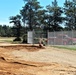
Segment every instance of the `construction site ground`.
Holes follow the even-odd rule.
[[[40,49],[38,45],[20,44],[14,44],[2,43],[4,44],[0,44],[0,75],[76,75],[76,51],[75,51],[64,49],[55,48],[51,46],[46,46],[41,48]]]

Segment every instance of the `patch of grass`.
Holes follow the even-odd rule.
[[[14,38],[16,37],[0,37],[0,43],[6,43],[4,42],[11,43],[12,43]]]
[[[52,47],[58,48],[71,50],[75,50],[76,52],[76,46],[72,45],[74,46],[70,45],[72,46],[54,46]]]

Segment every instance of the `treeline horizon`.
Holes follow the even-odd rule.
[[[50,4],[51,5],[47,5],[44,10],[44,8],[43,8],[37,0],[23,0],[25,4],[24,5],[21,9],[18,15],[17,13],[16,16],[12,16],[12,14],[9,18],[9,22],[15,24],[11,27],[10,25],[10,27],[6,25],[1,26],[2,30],[0,30],[0,35],[1,35],[3,36],[5,31],[6,34],[8,31],[9,30],[11,32],[10,36],[15,36],[15,33],[18,32],[17,34],[19,37],[18,33],[22,35],[23,34],[28,33],[26,32],[30,30],[33,31],[31,30],[42,31],[46,32],[49,31],[55,31],[70,30],[76,30],[76,0],[70,0],[72,1],[68,0],[65,0],[64,4],[63,2],[63,7],[60,7],[58,4],[57,0],[53,0]],[[7,28],[7,31],[4,30],[6,30]]]
[[[0,25],[0,37],[17,37],[17,31],[14,26],[2,25]],[[28,27],[24,28],[26,27],[22,27],[20,31],[20,37],[22,37],[24,33],[25,35],[27,32],[26,33],[25,29],[28,30]]]
[[[24,26],[28,25],[29,29],[32,30],[36,27],[39,27],[47,29],[45,30],[54,31],[52,30],[57,31],[59,31],[63,29],[63,27],[64,27],[69,30],[75,29],[74,30],[76,29],[76,0],[70,0],[72,1],[68,0],[65,0],[64,4],[63,2],[63,7],[60,7],[58,4],[57,0],[52,1],[49,6],[48,4],[45,8],[45,9],[39,4],[41,3],[36,0],[23,0],[25,4],[24,5],[20,11],[19,13],[21,13],[16,15],[17,16],[12,16],[8,19],[11,21],[12,19],[12,21],[18,19],[22,22],[20,23],[24,25]]]

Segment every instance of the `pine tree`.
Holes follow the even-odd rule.
[[[28,26],[30,30],[34,30],[32,29],[37,26],[38,24],[39,26],[39,17],[38,19],[39,15],[38,17],[38,11],[43,7],[40,6],[38,1],[36,0],[23,0],[25,1],[25,5],[22,9],[21,11],[20,9],[20,13],[22,17],[22,20],[24,24],[25,26],[25,24],[28,25]]]
[[[66,0],[64,4],[64,12],[66,16],[66,25],[65,25],[69,30],[73,30],[74,29],[75,31],[76,27],[76,0],[71,0],[73,1]]]
[[[63,22],[64,18],[62,16],[63,11],[61,7],[59,7],[56,0],[53,1],[55,2],[52,2],[52,6],[49,5],[46,7],[48,12],[49,12],[47,21],[49,30],[56,31],[61,30],[63,28],[59,25]]]

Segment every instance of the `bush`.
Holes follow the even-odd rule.
[[[20,37],[16,37],[13,41],[21,41],[21,38]]]
[[[27,43],[27,34],[24,34],[22,37],[23,40],[22,43]]]

